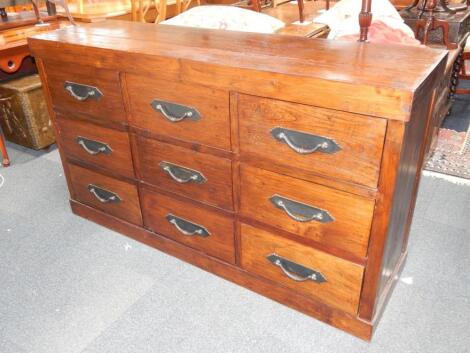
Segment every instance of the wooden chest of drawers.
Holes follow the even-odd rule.
[[[406,256],[407,240],[424,153],[429,139],[435,89],[445,67],[446,52],[424,48],[392,47],[218,31],[189,29],[112,21],[58,31],[29,39],[30,48],[36,57],[47,95],[75,213],[127,235],[362,338],[370,339]]]

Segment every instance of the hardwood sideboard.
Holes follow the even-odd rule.
[[[59,148],[70,193],[72,210],[76,214],[124,234],[366,340],[370,339],[406,258],[408,236],[424,155],[431,130],[435,91],[446,65],[447,51],[424,48],[379,45],[290,37],[111,21],[69,28],[29,38],[30,49],[36,58],[57,133]]]

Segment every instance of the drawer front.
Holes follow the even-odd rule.
[[[348,113],[251,96],[241,95],[238,102],[240,133],[240,159],[262,164],[271,169],[295,176],[300,175],[305,178],[317,174],[331,177],[372,187],[377,186],[386,125],[385,120]]]
[[[122,122],[126,120],[125,111],[120,86],[119,73],[115,71],[90,67],[84,67],[73,65],[69,65],[65,68],[63,65],[46,62],[45,66],[47,73],[48,83],[54,106],[71,111],[83,113],[91,115],[95,118],[106,121]]]
[[[259,275],[328,305],[352,314],[357,312],[360,295],[363,273],[363,267],[358,265],[286,239],[274,235],[270,233],[242,223],[241,228],[241,259],[242,267],[252,273]]]
[[[126,78],[130,103],[131,114],[130,118],[132,125],[140,128],[147,129],[157,134],[227,150],[231,149],[230,141],[229,96],[228,92],[190,84],[177,83],[127,74]]]
[[[160,234],[193,248],[204,252],[210,255],[231,263],[235,263],[234,236],[234,224],[233,219],[198,207],[188,203],[179,201],[167,196],[145,189],[141,189],[142,194],[144,222],[145,226]]]
[[[128,133],[106,128],[90,123],[78,120],[74,120],[63,118],[58,114],[56,121],[60,143],[66,155],[88,163],[96,165],[125,176],[133,177],[134,173]]]
[[[154,140],[138,136],[138,163],[142,180],[159,187],[197,200],[229,210],[233,209],[231,164],[230,160],[196,152],[188,149],[171,145]]]
[[[142,225],[142,220],[137,187],[133,184],[116,179],[72,164],[68,164],[73,192],[73,198],[78,201],[93,207],[116,217],[138,225]]]
[[[366,257],[369,235],[374,207],[374,201],[316,184],[252,167],[245,166],[241,167],[241,214],[245,216],[311,240],[349,252],[361,257]]]

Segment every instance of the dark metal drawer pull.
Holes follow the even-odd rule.
[[[97,87],[76,83],[69,81],[65,81],[64,86],[65,90],[74,98],[79,101],[85,101],[89,99],[98,100],[104,95]]]
[[[328,281],[322,273],[308,268],[303,266],[281,257],[274,253],[267,256],[267,259],[274,265],[280,267],[286,276],[295,281],[300,282],[311,280],[317,283],[322,283]]]
[[[274,205],[276,207],[283,210],[290,217],[296,221],[300,222],[304,222],[317,221],[322,223],[326,223],[334,221],[334,218],[330,215],[328,211],[317,208],[306,204],[283,197],[279,195],[274,195],[269,199]]]
[[[100,202],[105,203],[119,203],[121,202],[121,198],[116,194],[92,184],[89,184],[88,187],[89,192],[95,196]]]
[[[176,216],[172,214],[167,214],[166,218],[168,222],[175,226],[176,229],[183,234],[189,236],[195,236],[195,235],[203,237],[207,237],[211,234],[206,228],[197,224],[191,222],[182,218]]]
[[[334,140],[329,138],[283,128],[277,127],[271,130],[272,136],[278,141],[286,143],[291,149],[300,154],[310,154],[316,152],[316,151],[331,154],[341,150],[341,148]]]
[[[185,119],[189,119],[195,121],[200,120],[201,116],[197,109],[174,103],[164,101],[160,100],[154,100],[151,104],[154,110],[160,112],[165,118],[171,122],[179,122]]]
[[[160,165],[161,169],[167,173],[172,179],[179,183],[184,183],[193,182],[199,184],[205,183],[207,180],[201,172],[187,168],[176,165],[165,161],[161,161],[159,165]]]
[[[96,155],[102,153],[108,155],[112,153],[112,150],[109,145],[108,145],[104,143],[78,136],[76,139],[77,144],[81,146],[86,152],[92,155]]]

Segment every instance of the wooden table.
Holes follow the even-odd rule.
[[[15,76],[36,72],[36,70],[31,58],[26,38],[32,35],[57,29],[68,25],[68,22],[56,21],[47,22],[47,25],[39,26],[35,26],[36,20],[31,24],[24,19],[20,22],[21,26],[13,28],[10,23],[6,30],[0,30],[0,81],[7,79],[15,78]],[[53,16],[50,20],[55,19]],[[26,25],[23,23],[29,23]]]
[[[93,22],[103,20],[109,18],[118,18],[130,16],[131,10],[131,5],[129,0],[103,0],[85,4],[83,0],[77,0],[75,3],[69,2],[69,9],[74,19],[81,22]],[[65,13],[62,8],[58,7],[57,12],[60,16],[65,16]]]
[[[323,37],[327,35],[330,29],[326,25],[313,22],[311,21],[319,15],[321,10],[325,8],[325,1],[306,1],[304,4],[304,10],[305,20],[303,24],[299,24],[299,15],[297,3],[293,2],[287,2],[276,7],[263,9],[263,13],[274,17],[286,23],[286,26],[276,33],[280,34],[305,37]],[[333,1],[330,6],[334,5]]]

